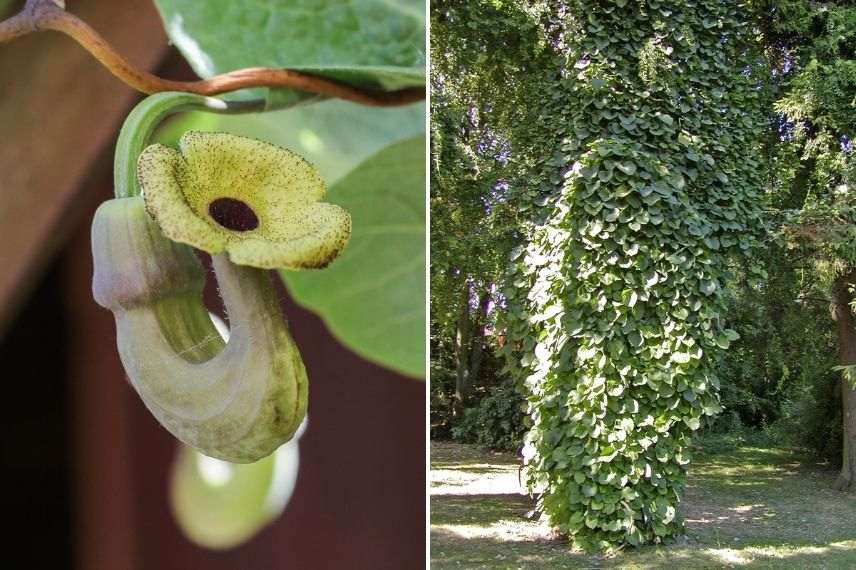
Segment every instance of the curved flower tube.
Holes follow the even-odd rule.
[[[213,256],[214,270],[230,321],[231,338],[224,344],[201,300],[205,272],[190,247],[169,241],[147,214],[142,197],[107,200],[97,211],[91,228],[94,265],[93,292],[96,302],[115,313],[119,355],[132,385],[158,421],[178,439],[208,456],[238,463],[250,463],[265,457],[293,436],[306,413],[308,385],[304,365],[281,312],[270,275],[263,270],[234,265],[223,255]]]

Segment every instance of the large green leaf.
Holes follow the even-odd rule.
[[[391,109],[378,109],[358,106],[339,101],[327,101],[314,105],[258,115],[226,116],[197,113],[184,114],[160,130],[159,142],[173,144],[185,130],[223,131],[261,139],[290,149],[305,157],[317,167],[331,188],[331,201],[338,201],[338,181],[368,158],[398,141],[414,137],[423,138],[425,105],[421,104]],[[380,353],[373,354],[376,344],[347,343],[348,332],[339,335],[347,345],[368,359],[414,375],[423,375],[421,355],[424,351],[424,334],[420,330],[409,345],[417,357],[405,368],[394,363],[402,358],[386,354],[399,349],[378,343]],[[420,204],[424,201],[424,155],[418,151],[402,156],[391,170],[388,180],[404,178],[400,172],[413,170],[417,179],[410,191]],[[375,268],[368,264],[354,267],[350,279],[361,283],[371,279]],[[339,318],[334,312],[345,311],[350,315],[352,308],[331,306],[322,313],[328,323],[339,322],[349,316]],[[324,274],[335,271],[342,260],[338,260],[329,269],[304,276],[309,279],[322,278]],[[423,302],[423,280],[408,296]],[[355,221],[355,240],[346,249],[346,253],[360,241],[359,221]],[[321,300],[305,301],[298,299],[311,309],[325,305]],[[383,240],[373,240],[367,247],[387,247]],[[373,187],[367,187],[368,195],[375,196]],[[385,256],[386,249],[377,251],[378,256]],[[419,240],[424,239],[424,226]],[[376,177],[385,178],[379,171]],[[377,322],[372,316],[369,322]],[[357,329],[360,323],[353,323]]]
[[[424,81],[425,47],[425,7],[419,0],[214,0],[156,0],[168,35],[199,75],[205,77],[241,68],[258,66],[283,67],[314,73],[356,84],[378,86],[388,89],[422,85]]]
[[[424,132],[425,103],[393,108],[380,108],[364,107],[341,101],[329,100],[308,106],[257,115],[235,116],[218,116],[216,125],[206,125],[205,129],[219,130],[265,140],[290,149],[310,161],[321,173],[328,185],[333,183],[370,156],[395,141],[420,135]],[[420,166],[425,160],[420,157]]]
[[[414,377],[424,377],[425,315],[425,137],[417,137],[393,144],[371,157],[330,188],[328,200],[346,208],[353,218],[353,236],[343,255],[326,269],[318,272],[281,272],[291,293],[298,302],[320,315],[331,331],[342,343],[365,358]]]

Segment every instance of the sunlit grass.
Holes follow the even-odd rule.
[[[470,446],[435,441],[432,445],[431,504],[431,548],[432,568],[489,568],[506,569],[571,568],[682,569],[735,567],[856,569],[856,497],[830,489],[836,472],[786,449],[739,446],[716,453],[696,453],[682,507],[687,523],[687,537],[671,545],[624,550],[610,557],[590,556],[570,550],[563,540],[555,538],[546,524],[523,517],[533,504],[519,489],[517,461],[513,454],[498,454]]]

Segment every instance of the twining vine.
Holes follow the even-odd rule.
[[[406,88],[390,91],[365,89],[334,80],[288,69],[256,67],[237,70],[197,81],[178,81],[161,78],[136,67],[126,59],[97,32],[81,19],[65,11],[65,0],[27,0],[21,11],[0,23],[0,45],[34,32],[45,31],[58,31],[72,38],[95,57],[103,66],[130,87],[143,93],[150,94],[169,91],[211,96],[253,87],[277,87],[342,99],[369,106],[396,106],[409,104],[425,98],[425,90],[421,88]]]
[[[692,432],[720,410],[715,369],[718,354],[738,336],[724,324],[722,291],[729,256],[748,250],[759,227],[757,144],[764,127],[752,71],[757,62],[746,2],[629,0],[567,2],[553,19],[552,45],[562,68],[539,102],[550,120],[553,152],[539,167],[540,184],[519,193],[531,200],[534,213],[529,244],[516,250],[507,288],[510,341],[505,351],[524,380],[533,425],[526,439],[527,482],[553,526],[582,548],[601,549],[655,542],[682,533],[683,525],[677,509],[691,457],[689,445]]]

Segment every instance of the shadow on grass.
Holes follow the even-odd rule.
[[[432,568],[624,568],[631,569],[744,567],[761,568],[813,568],[856,569],[856,495],[839,493],[831,488],[836,472],[790,450],[742,448],[715,454],[698,453],[691,467],[688,485],[681,508],[687,522],[687,539],[669,545],[625,550],[612,557],[590,556],[570,549],[565,541],[553,538],[545,524],[524,519],[522,515],[533,507],[530,498],[513,492],[492,493],[490,489],[515,489],[516,469],[497,466],[488,483],[468,495],[444,494],[440,488],[431,498],[432,525],[431,540]],[[445,460],[447,451],[463,457],[474,466],[495,465],[492,457],[472,446],[437,448],[432,442],[432,458],[436,458],[435,466],[458,462]],[[462,466],[451,473],[486,482],[478,473]],[[438,485],[450,484],[441,473]]]
[[[753,537],[780,542],[791,541],[798,543],[821,541],[826,542],[856,540],[856,495],[835,491],[832,487],[837,472],[825,466],[819,466],[811,459],[787,450],[746,448],[718,455],[699,455],[691,468],[687,489],[682,506],[688,523],[688,532],[703,540],[742,539]]]
[[[856,567],[856,541],[822,544],[793,545],[757,543],[732,546],[664,545],[625,550],[611,556],[589,555],[571,549],[563,541],[554,539],[516,540],[487,536],[471,536],[465,531],[438,528],[431,531],[431,567],[435,569],[458,568],[489,568],[498,570],[523,568],[535,570],[544,569],[615,568],[630,570],[659,570],[665,568],[679,570],[745,567],[757,568],[850,570]]]
[[[431,446],[432,460],[432,469],[445,469],[464,468],[468,465],[516,467],[519,463],[515,454],[511,452],[492,451],[481,449],[475,446],[442,441],[432,441]]]
[[[431,568],[495,568],[499,569],[536,568],[596,568],[605,566],[593,565],[591,560],[581,554],[571,551],[565,542],[558,540],[545,540],[509,541],[496,538],[482,537],[476,538],[463,536],[455,531],[441,528],[431,530]]]
[[[533,501],[525,495],[507,494],[476,494],[474,495],[433,495],[431,499],[432,519],[432,524],[446,524],[451,525],[460,524],[482,526],[488,526],[502,519],[516,518],[521,521],[525,521],[524,515],[533,508]]]
[[[480,475],[499,474],[505,474],[511,471],[517,474],[517,465],[511,465],[506,466],[494,465],[494,466],[483,464],[469,464],[453,465],[435,464],[432,469],[438,470],[461,471],[465,471],[469,473]]]

